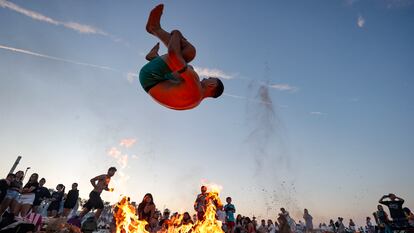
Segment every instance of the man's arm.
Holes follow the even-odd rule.
[[[388,197],[388,195],[384,195],[380,198],[379,202],[380,204],[384,204],[387,202],[383,200]]]
[[[404,202],[405,200],[401,198],[396,196],[396,199],[399,201]]]
[[[97,176],[91,179],[90,182],[95,189],[97,187],[96,182],[97,181],[101,180],[104,175],[99,175],[101,176]]]

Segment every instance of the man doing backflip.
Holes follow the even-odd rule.
[[[207,97],[217,98],[223,93],[224,87],[222,82],[217,78],[211,78],[200,80],[198,75],[189,63],[194,59],[196,52],[195,47],[184,38],[180,31],[174,30],[170,33],[161,28],[160,21],[164,5],[160,4],[153,9],[150,13],[146,27],[146,31],[158,38],[168,49],[168,53],[161,56],[158,55],[159,43],[152,49],[146,57],[149,62],[142,67],[139,76],[140,82],[144,90],[156,100],[157,102],[166,107],[177,110],[184,110],[191,109],[199,105],[202,100]]]

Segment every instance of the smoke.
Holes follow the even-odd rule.
[[[255,80],[248,83],[248,99],[254,99],[258,101],[246,101],[247,123],[249,130],[246,141],[251,157],[254,163],[253,176],[257,187],[255,191],[260,193],[262,197],[262,204],[267,216],[276,216],[279,212],[279,208],[284,207],[294,213],[299,210],[295,196],[296,190],[291,168],[291,161],[289,151],[286,145],[286,132],[285,127],[281,119],[279,110],[269,91],[270,74],[270,67],[266,64],[265,66],[264,79],[260,81]]]

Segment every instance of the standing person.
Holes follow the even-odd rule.
[[[144,90],[156,100],[157,102],[166,107],[177,110],[185,110],[193,108],[199,105],[203,99],[208,97],[217,98],[223,93],[224,85],[218,78],[210,78],[201,80],[192,66],[188,64],[195,58],[196,51],[193,45],[184,38],[180,31],[174,30],[170,33],[161,28],[160,22],[164,5],[160,4],[153,9],[149,16],[146,27],[146,31],[158,38],[168,49],[168,53],[162,56],[158,56],[159,43],[154,47],[146,57],[150,62],[143,66],[139,75],[140,82]]]
[[[254,233],[256,232],[256,228],[255,227],[252,220],[248,217],[245,218],[246,222],[246,227],[247,233]]]
[[[48,212],[48,217],[58,217],[58,213],[60,206],[60,204],[63,198],[65,191],[65,186],[62,184],[58,184],[56,187],[56,191],[52,193],[51,198],[51,202],[47,210]]]
[[[271,233],[276,233],[276,230],[275,225],[274,225],[272,220],[270,219],[267,220],[267,224],[268,232]]]
[[[337,232],[337,229],[335,223],[333,219],[330,219],[329,226],[330,230],[333,232]]]
[[[86,202],[82,211],[78,217],[81,219],[90,211],[95,208],[97,210],[95,214],[95,219],[98,220],[102,211],[104,207],[104,204],[100,196],[103,190],[108,191],[112,190],[108,187],[112,176],[113,177],[117,170],[115,167],[110,167],[107,172],[107,174],[100,175],[95,177],[90,180],[91,185],[92,183],[93,189],[89,195],[89,200]]]
[[[342,217],[338,217],[337,226],[337,232],[340,233],[344,233],[346,232],[345,225],[343,223],[343,219]]]
[[[285,215],[281,214],[279,214],[279,216],[277,220],[278,220],[279,224],[279,232],[282,233],[292,233],[292,232],[289,225]]]
[[[370,217],[366,217],[366,225],[367,233],[375,233],[375,228],[372,223],[371,220],[371,218]]]
[[[404,214],[402,207],[403,203],[404,203],[404,199],[398,197],[394,194],[390,193],[391,194],[385,195],[379,200],[379,203],[388,206],[390,214],[390,215],[394,223],[398,226],[403,226],[407,225],[407,221]],[[390,200],[383,200],[387,198]]]
[[[138,214],[138,219],[140,220],[144,220],[150,225],[146,225],[149,227],[154,220],[156,208],[153,198],[153,197],[151,193],[146,193],[148,194],[145,194],[142,201],[138,206],[137,210]]]
[[[235,219],[234,215],[236,211],[235,207],[232,203],[232,199],[231,197],[227,197],[226,200],[227,204],[224,206],[224,210],[226,214],[226,218],[227,232],[232,233],[234,229],[235,225]]]
[[[289,224],[290,228],[291,231],[294,232],[296,231],[296,225],[295,221],[291,218],[289,212],[287,211],[283,208],[279,209],[281,210],[281,214],[285,216],[286,219],[288,224]]]
[[[0,204],[2,203],[12,182],[15,180],[15,174],[9,173],[6,178],[0,180]]]
[[[19,171],[15,173],[15,179],[14,181],[10,183],[10,186],[2,203],[1,202],[0,211],[0,217],[6,209],[9,208],[9,212],[12,212],[17,204],[18,197],[19,197],[23,186],[23,182],[22,182],[24,174],[24,172],[23,171]]]
[[[79,190],[77,189],[78,185],[77,183],[73,183],[72,186],[72,188],[68,193],[65,200],[64,205],[63,215],[64,217],[68,217],[68,216],[73,209],[76,205],[78,201],[79,194]]]
[[[33,210],[35,213],[39,213],[41,212],[40,208],[39,208],[42,202],[43,201],[47,199],[51,198],[51,196],[50,192],[44,185],[46,182],[45,178],[41,178],[39,181],[39,186],[36,191],[35,195],[35,199],[33,203]]]
[[[414,227],[414,215],[409,208],[405,207],[404,209],[403,207],[403,210],[407,219],[408,223],[411,227]]]
[[[350,219],[349,223],[349,227],[348,225],[350,231],[353,233],[357,232],[356,231],[356,226],[352,219]]]
[[[23,188],[21,194],[18,199],[18,203],[15,207],[13,211],[14,215],[17,216],[20,214],[20,216],[25,217],[29,211],[32,207],[35,198],[35,194],[37,189],[39,185],[38,180],[38,173],[34,173],[30,176],[29,180]]]
[[[206,210],[207,202],[207,195],[208,197],[207,187],[205,186],[201,186],[201,193],[197,195],[197,197],[194,204],[194,209],[197,213],[197,217],[198,221],[200,221],[204,220],[204,215]]]
[[[303,217],[305,221],[305,232],[308,233],[312,232],[313,230],[313,218],[309,213],[307,209],[304,209],[304,213]]]
[[[380,233],[392,233],[390,226],[390,222],[388,215],[384,210],[382,205],[378,205],[377,207],[377,211],[374,214],[375,219],[377,223],[379,230]]]

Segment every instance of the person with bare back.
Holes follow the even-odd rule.
[[[147,55],[146,58],[149,62],[141,68],[139,76],[140,82],[144,90],[163,106],[176,110],[186,110],[194,108],[200,104],[203,99],[208,97],[217,98],[223,93],[224,85],[220,79],[211,77],[200,81],[199,77],[192,66],[188,64],[195,58],[196,50],[194,46],[184,37],[180,31],[174,30],[170,33],[161,28],[160,22],[163,11],[164,5],[160,4],[155,7],[150,13],[146,27],[146,31],[158,38],[168,49],[168,53],[160,56],[158,53],[159,47],[159,43],[156,44]]]
[[[95,218],[96,220],[99,219],[101,213],[104,207],[104,205],[103,201],[100,196],[103,191],[114,191],[108,187],[109,184],[111,179],[114,175],[117,170],[115,167],[110,167],[108,170],[107,174],[100,175],[93,178],[90,181],[93,188],[89,195],[89,199],[85,204],[82,211],[78,217],[81,219],[90,211],[93,209],[96,209]]]

